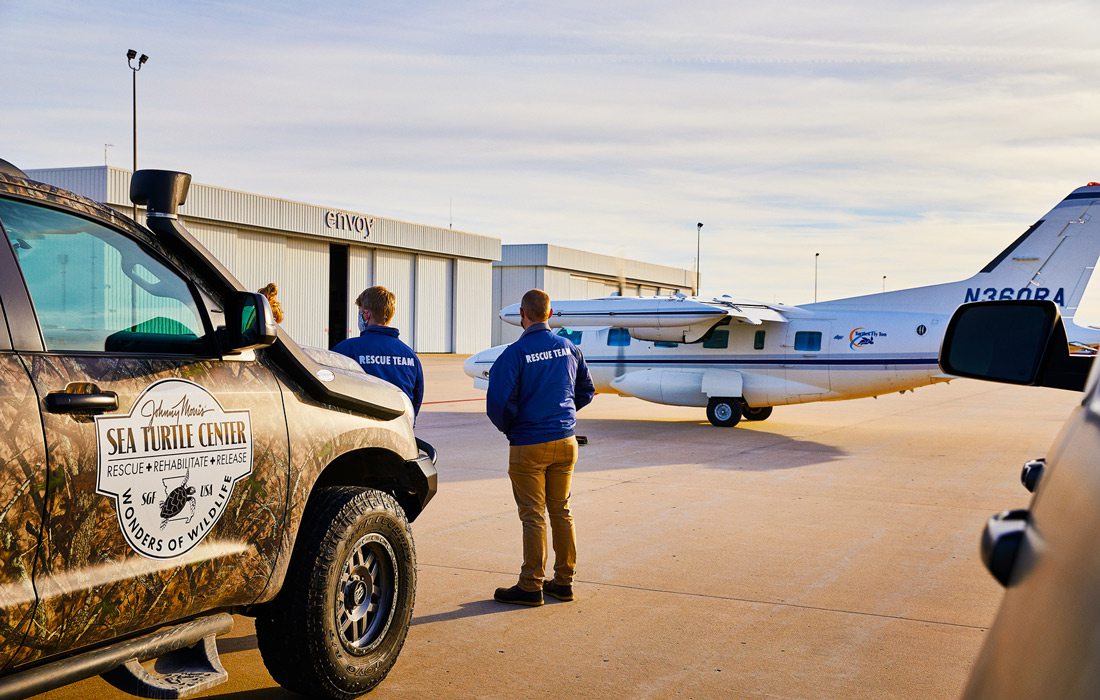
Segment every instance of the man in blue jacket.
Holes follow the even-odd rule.
[[[541,289],[532,289],[523,296],[520,307],[521,326],[525,329],[520,338],[503,351],[490,370],[486,415],[509,440],[509,474],[523,529],[523,560],[518,585],[497,589],[493,598],[499,602],[534,606],[543,605],[543,593],[564,601],[573,601],[572,585],[576,564],[576,536],[569,503],[571,479],[579,448],[575,435],[576,411],[592,401],[595,390],[581,352],[568,340],[553,333],[546,322],[551,313],[549,296]],[[545,512],[549,512],[555,561],[553,580],[543,580],[547,556]]]
[[[418,414],[423,399],[424,381],[422,366],[414,351],[399,339],[399,330],[388,325],[395,313],[396,305],[395,295],[383,286],[374,286],[363,291],[356,300],[359,311],[360,336],[343,340],[334,347],[333,351],[347,356],[358,362],[367,373],[389,382],[403,390],[412,402],[414,414]]]

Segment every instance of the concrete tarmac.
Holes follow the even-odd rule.
[[[416,611],[405,647],[392,673],[370,698],[949,698],[958,696],[1003,592],[983,568],[977,552],[980,531],[991,513],[1028,504],[1029,496],[1018,480],[1023,461],[1044,455],[1079,394],[958,380],[900,396],[777,408],[769,420],[722,430],[708,425],[701,409],[659,406],[633,399],[601,394],[580,416],[579,433],[588,436],[574,479],[573,508],[580,546],[576,601],[531,608],[504,606],[490,600],[495,587],[514,584],[521,559],[520,528],[506,473],[507,445],[484,416],[483,396],[462,373],[460,356],[427,356],[427,395],[417,432],[439,449],[440,492],[414,526],[419,565]],[[235,629],[218,643],[231,680],[203,696],[241,700],[296,697],[277,688],[261,664],[250,619],[238,617]],[[40,696],[60,699],[125,697],[97,678]]]

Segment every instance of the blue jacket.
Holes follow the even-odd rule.
[[[333,351],[349,357],[358,362],[366,373],[382,379],[395,385],[408,395],[414,408],[414,413],[418,413],[423,399],[424,383],[422,366],[414,351],[399,339],[399,330],[393,327],[373,325],[366,328],[359,337],[345,339],[333,347]]]
[[[576,411],[592,402],[595,390],[582,354],[570,341],[553,333],[544,322],[528,326],[519,339],[505,349],[491,367],[487,398],[487,415],[496,427],[506,435],[511,445],[527,445],[553,441],[575,435]]]

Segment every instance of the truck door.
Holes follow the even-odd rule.
[[[46,483],[46,456],[37,400],[32,383],[20,359],[13,353],[3,309],[0,304],[0,426],[0,532],[0,670],[7,668],[22,647],[35,608],[36,598],[33,582],[34,562],[42,529],[42,514]],[[9,251],[0,250],[0,294],[14,264]]]
[[[24,322],[40,329],[39,347],[16,347],[37,390],[45,436],[49,487],[44,506],[44,534],[34,578],[39,600],[35,623],[27,637],[24,662],[162,624],[212,608],[250,603],[262,592],[276,562],[287,498],[288,443],[280,389],[261,351],[246,361],[223,361],[217,354],[211,315],[221,313],[215,293],[181,271],[151,236],[121,231],[69,213],[30,202],[0,198],[0,219],[34,310]]]

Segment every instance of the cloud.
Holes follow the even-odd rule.
[[[1095,133],[1100,55],[1093,38],[1093,9],[1084,3],[800,3],[746,7],[723,2],[655,3],[335,3],[195,4],[90,2],[0,8],[0,38],[6,62],[5,93],[9,159],[28,167],[98,163],[107,142],[113,164],[128,164],[130,76],[121,53],[130,45],[153,56],[139,77],[141,163],[191,170],[199,181],[433,224],[454,225],[514,242],[544,241],[692,268],[696,221],[703,221],[703,289],[799,303],[812,297],[813,252],[819,252],[822,298],[876,291],[885,273],[890,289],[969,276],[1072,188],[1099,177],[1100,141]]]

